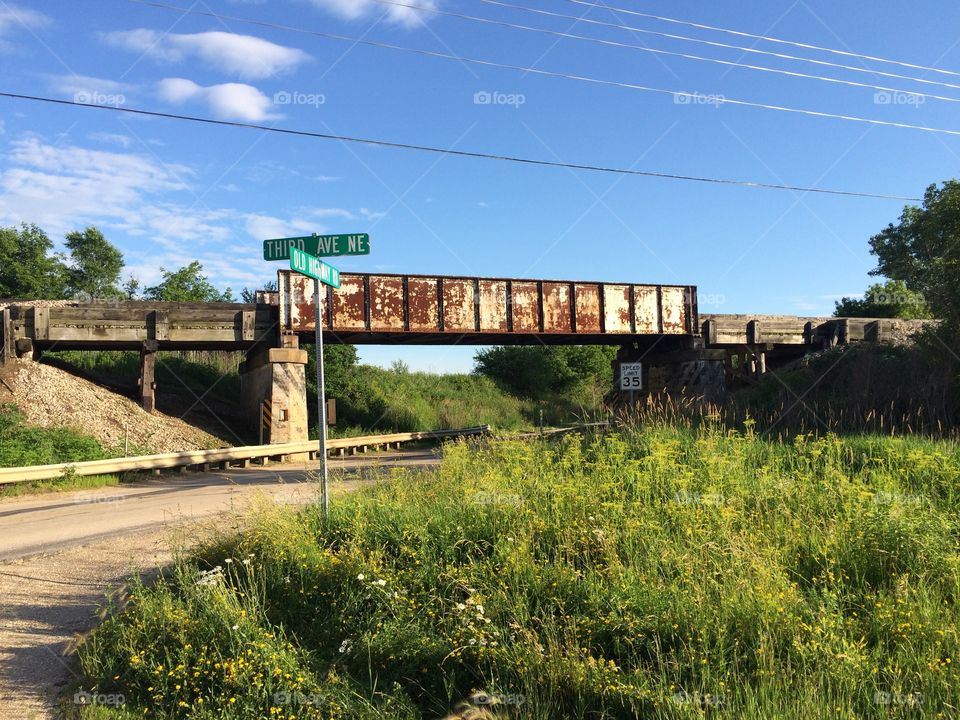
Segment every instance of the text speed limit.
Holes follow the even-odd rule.
[[[620,388],[623,390],[638,390],[642,389],[642,363],[620,363]]]

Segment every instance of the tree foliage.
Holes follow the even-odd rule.
[[[70,252],[71,265],[67,268],[68,294],[72,296],[82,293],[95,298],[110,297],[120,297],[122,293],[119,287],[121,270],[124,266],[123,254],[106,239],[96,227],[91,226],[82,231],[74,231],[66,234],[66,245]]]
[[[519,396],[542,400],[552,394],[569,392],[577,383],[586,381],[606,385],[612,383],[612,361],[616,352],[616,347],[600,346],[497,346],[478,351],[475,356],[475,372],[490,378]]]
[[[175,271],[170,271],[160,267],[163,279],[158,285],[146,288],[143,296],[150,300],[177,302],[233,302],[230,287],[221,293],[202,272],[202,264],[198,261],[194,261],[189,264]]]
[[[933,316],[944,320],[954,328],[960,327],[960,182],[951,179],[940,186],[932,185],[927,188],[921,207],[909,206],[904,209],[898,224],[892,224],[870,239],[871,251],[878,259],[878,267],[872,273],[903,282],[908,289],[920,294],[928,305]]]
[[[889,280],[885,283],[877,283],[870,286],[862,298],[845,297],[835,303],[835,317],[903,318],[908,319],[922,319],[931,317],[930,310],[921,294],[910,290],[902,280]]]
[[[0,227],[0,297],[31,299],[59,299],[66,296],[67,272],[61,255],[51,253],[54,244],[39,226],[23,224],[19,227]]]

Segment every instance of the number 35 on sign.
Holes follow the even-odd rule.
[[[642,389],[642,363],[620,363],[620,388],[623,390],[638,390]]]

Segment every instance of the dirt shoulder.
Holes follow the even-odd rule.
[[[150,571],[171,563],[172,538],[168,529],[68,549],[58,553],[0,564],[0,595],[4,600],[0,613],[0,717],[28,720],[51,720],[56,717],[55,709],[58,696],[66,685],[75,680],[70,653],[79,639],[99,623],[98,610],[110,597],[123,592],[125,579],[135,573]]]

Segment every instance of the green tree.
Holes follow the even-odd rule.
[[[230,287],[221,293],[202,272],[202,264],[198,261],[194,261],[176,271],[169,271],[161,267],[163,279],[158,285],[146,288],[144,298],[151,300],[175,302],[233,302]]]
[[[930,309],[920,294],[909,289],[902,280],[889,280],[885,283],[872,284],[867,290],[862,299],[846,297],[835,303],[834,317],[858,317],[922,319],[931,317]]]
[[[359,360],[358,354],[355,346],[344,344],[324,344],[324,369],[326,394],[330,397],[342,398],[348,395],[352,389],[352,383]],[[308,363],[306,372],[308,391],[316,396],[316,358],[315,345],[311,344],[302,346],[308,353]]]
[[[139,279],[133,276],[129,276],[122,286],[121,291],[124,297],[129,300],[135,300],[139,294],[141,285]]]
[[[927,188],[921,207],[908,206],[903,210],[898,224],[892,224],[870,239],[871,251],[878,259],[878,267],[872,273],[903,282],[907,288],[921,295],[925,300],[933,316],[944,320],[954,328],[960,328],[960,182],[951,179],[940,186],[932,185]]]
[[[51,253],[53,244],[47,235],[36,225],[23,224],[19,227],[0,227],[0,297],[30,299],[59,299],[66,297],[67,272],[61,255]]]
[[[245,287],[241,291],[241,301],[244,303],[255,303],[257,290]],[[264,284],[262,289],[265,291],[275,291],[279,288],[276,280],[271,280]]]
[[[589,382],[605,385],[612,384],[612,361],[616,352],[616,347],[600,346],[531,346],[497,346],[481,350],[474,356],[476,373],[489,377],[502,386],[523,397],[542,399],[554,393],[566,393],[578,383]]]
[[[124,262],[123,256],[119,249],[110,243],[96,227],[91,226],[82,231],[74,231],[66,234],[66,245],[70,252],[71,263],[67,270],[69,295],[84,293],[94,297],[120,297],[122,293],[118,286]]]

